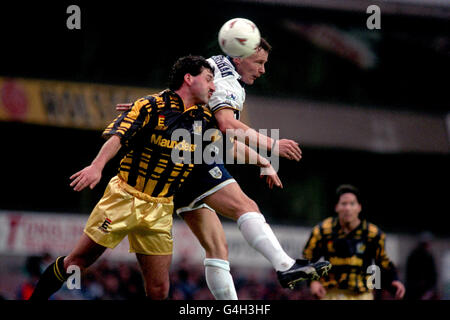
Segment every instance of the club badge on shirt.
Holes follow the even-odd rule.
[[[215,166],[217,167],[212,168],[209,172],[213,178],[218,179],[220,179],[222,176],[222,172],[219,168],[219,167]]]

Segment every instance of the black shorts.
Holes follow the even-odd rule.
[[[174,209],[176,213],[180,215],[184,212],[191,211],[204,207],[214,210],[201,201],[206,197],[214,193],[230,183],[236,182],[234,179],[226,169],[223,164],[216,164],[214,163],[209,165],[205,164],[196,165],[187,180],[178,191],[174,194]]]

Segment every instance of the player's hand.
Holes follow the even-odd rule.
[[[261,173],[260,177],[262,178],[267,175],[266,180],[267,184],[268,184],[270,189],[273,189],[273,186],[276,186],[280,188],[284,188],[279,177],[274,168],[270,164],[263,166],[265,167],[261,167]]]
[[[326,290],[322,284],[321,285],[320,281],[312,281],[310,285],[310,291],[312,295],[319,299],[322,299],[326,294]]]
[[[274,147],[275,151],[276,152],[282,157],[292,160],[300,161],[302,157],[302,152],[300,148],[298,143],[292,140],[286,139],[281,139],[276,142]]]
[[[122,112],[130,110],[132,106],[132,103],[124,103],[122,104],[116,104],[116,111]]]
[[[405,292],[405,288],[403,284],[400,281],[396,280],[391,283],[391,285],[396,289],[395,294],[395,299],[402,299],[404,296]]]
[[[74,191],[80,191],[84,189],[88,186],[91,190],[97,185],[101,178],[101,170],[94,165],[91,165],[86,167],[80,171],[72,175],[69,179],[74,180],[70,184],[71,187],[73,187]]]

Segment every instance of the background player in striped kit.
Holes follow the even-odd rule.
[[[381,288],[394,290],[396,299],[402,299],[406,290],[399,280],[395,266],[388,257],[385,250],[385,235],[378,227],[364,219],[360,219],[361,206],[359,190],[351,185],[342,185],[337,188],[336,195],[336,207],[337,217],[329,217],[313,228],[312,232],[303,252],[305,258],[315,261],[323,257],[333,263],[333,268],[327,276],[318,281],[312,281],[310,285],[311,293],[318,298],[344,300],[350,299],[359,300],[369,300],[374,298],[372,289],[374,284],[367,284],[372,274],[367,271],[369,266],[375,264],[380,270]],[[374,268],[376,273],[378,268]]]

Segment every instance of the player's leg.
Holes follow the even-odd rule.
[[[139,263],[143,276],[145,285],[145,289],[147,298],[154,300],[163,300],[168,298],[169,290],[170,286],[169,277],[169,272],[172,256],[173,255],[148,255],[136,253],[137,259]]]
[[[294,260],[287,255],[281,247],[276,237],[260,212],[258,207],[255,202],[245,195],[239,186],[222,164],[213,164],[211,165],[202,165],[196,167],[190,180],[185,184],[184,189],[175,196],[176,208],[178,214],[191,210],[203,202],[210,206],[217,212],[238,222],[238,226],[241,232],[248,243],[267,258],[278,272],[281,284],[285,287],[290,286],[294,282],[303,279],[310,279],[315,278],[322,274],[322,266],[312,267],[307,260]]]
[[[77,266],[83,271],[94,263],[103,253],[106,249],[106,247],[96,243],[85,234],[83,234],[80,238],[76,246],[68,256],[64,258],[64,268],[66,271],[69,266],[73,265]]]
[[[272,230],[266,222],[264,217],[260,212],[257,204],[246,195],[237,183],[232,183],[222,188],[214,193],[203,199],[204,202],[221,214],[236,221],[240,230],[244,237],[250,245],[265,256],[272,264],[277,271],[284,271],[290,268],[296,261],[289,257],[282,248]]]
[[[103,196],[91,213],[84,229],[84,233],[80,238],[72,252],[66,257],[60,257],[51,265],[47,268],[41,277],[30,299],[30,300],[47,299],[62,286],[68,277],[66,270],[71,265],[76,265],[82,270],[86,269],[99,258],[106,248],[115,248],[126,235],[127,229],[132,226],[128,220],[130,216],[123,213],[132,212],[135,201],[133,196],[121,189],[119,185],[119,179],[116,175],[110,181]]]
[[[134,211],[138,221],[136,225],[128,234],[129,245],[130,251],[135,253],[141,269],[144,281],[147,298],[154,300],[162,300],[168,298],[169,290],[169,271],[172,258],[173,246],[172,232],[173,222],[173,201],[162,197],[151,202],[142,199],[136,198],[134,204]]]
[[[224,231],[221,223],[216,213],[208,208],[203,207],[192,211],[187,211],[182,214],[183,219],[187,224],[197,238],[204,249],[206,257],[204,261],[205,269],[205,276],[208,287],[216,300],[237,300],[237,295],[232,277],[230,272],[230,268],[228,260],[228,248]]]
[[[249,244],[251,246],[269,260],[274,268],[278,273],[280,283],[285,287],[293,285],[296,281],[308,279],[316,279],[329,270],[330,264],[327,262],[316,264],[311,264],[306,260],[294,260],[284,251],[275,235],[263,216],[260,212],[255,202],[248,197],[241,189],[237,183],[231,183],[217,190],[203,199],[204,202],[218,212],[236,221],[243,236]]]
[[[70,254],[66,257],[58,257],[44,272],[40,278],[29,300],[48,300],[54,293],[60,289],[69,276],[66,271],[69,266],[74,265],[78,267],[83,271],[98,259],[105,250],[106,248],[96,243],[85,234],[83,234]]]

